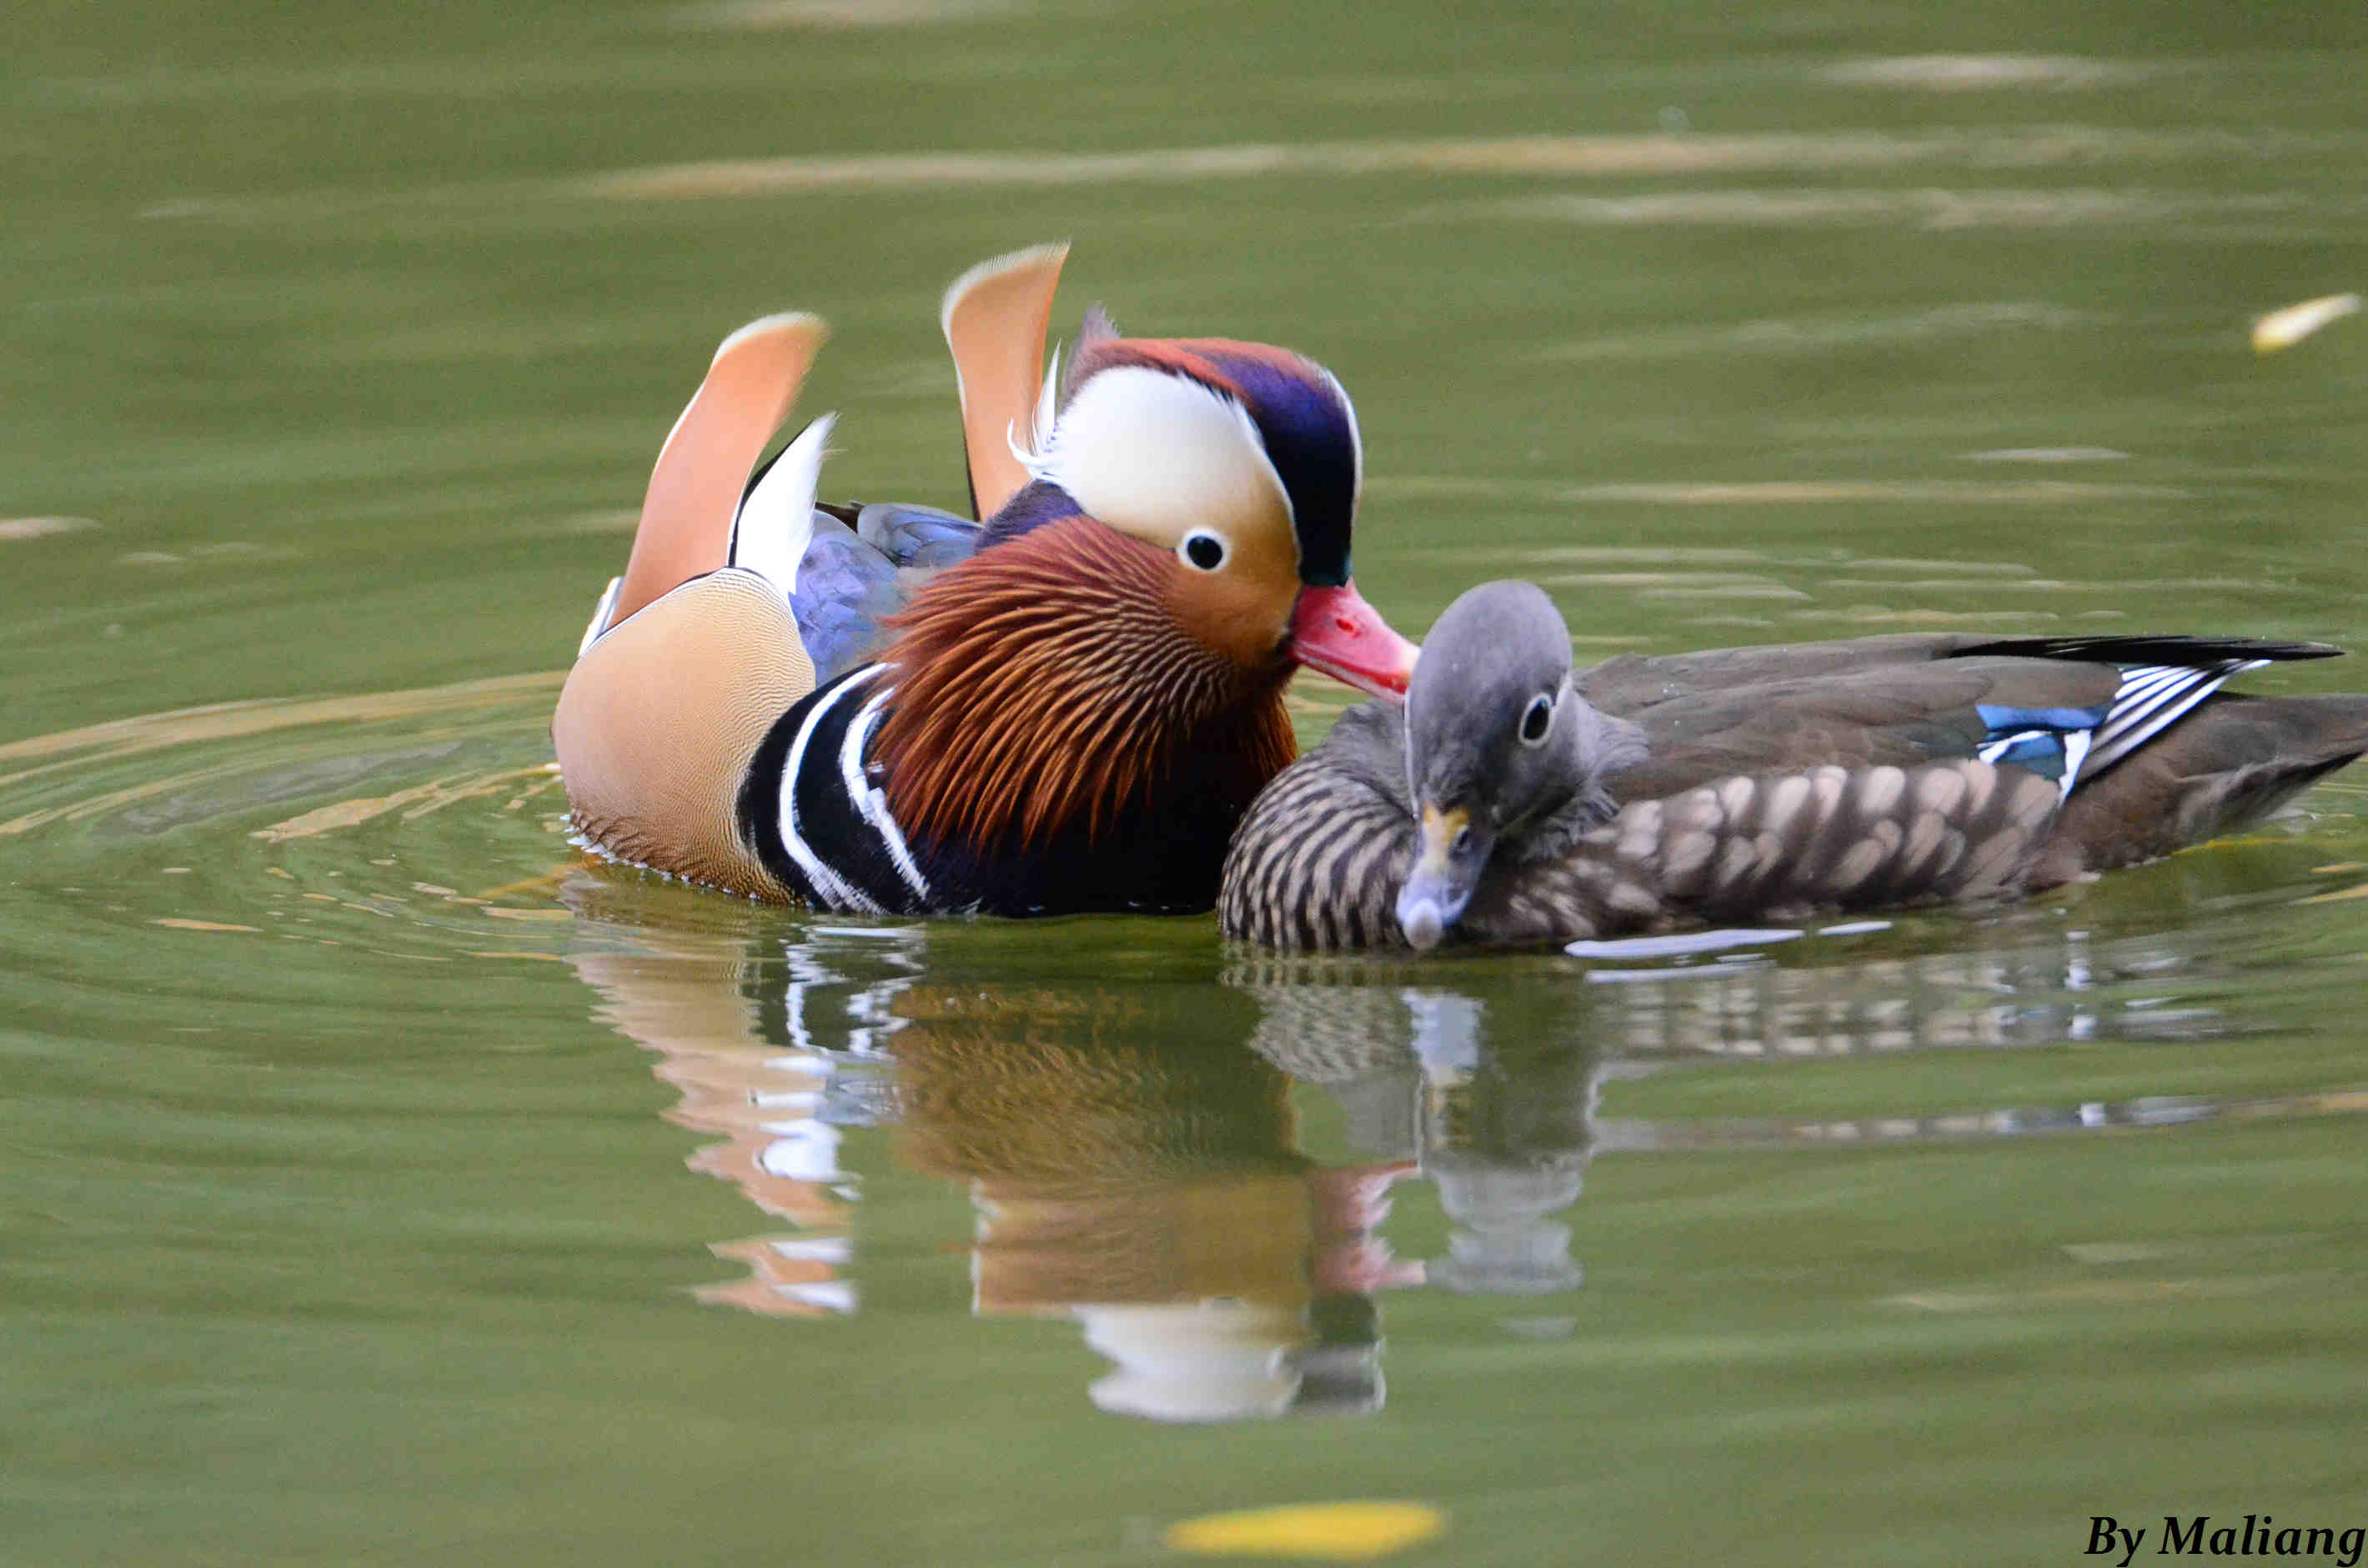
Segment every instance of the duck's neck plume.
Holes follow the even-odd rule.
[[[1190,635],[1175,619],[1164,591],[1170,567],[1167,553],[1080,516],[1048,524],[982,551],[928,582],[893,622],[897,638],[882,657],[894,667],[897,692],[872,745],[895,820],[925,840],[968,843],[985,850],[1034,847],[1074,827],[1098,839],[1134,808],[1156,808],[1159,792],[1187,752],[1254,792],[1296,752],[1281,694],[1291,666],[1245,673]]]

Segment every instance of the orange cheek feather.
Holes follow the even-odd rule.
[[[1177,562],[1167,598],[1178,628],[1245,674],[1279,668],[1283,665],[1295,597],[1295,582],[1280,592],[1235,573],[1202,574]]]

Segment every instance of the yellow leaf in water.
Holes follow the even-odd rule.
[[[2255,321],[2250,339],[2257,353],[2265,355],[2289,347],[2336,321],[2362,310],[2362,301],[2358,293],[2346,293],[2316,298],[2274,311]]]
[[[1447,1527],[1443,1511],[1419,1502],[1351,1501],[1291,1506],[1208,1516],[1178,1522],[1167,1531],[1164,1541],[1173,1550],[1199,1554],[1285,1557],[1340,1562],[1366,1561],[1395,1552],[1438,1537]]]

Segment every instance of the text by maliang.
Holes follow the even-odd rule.
[[[2152,1555],[2228,1557],[2317,1557],[2331,1560],[2338,1568],[2356,1568],[2368,1543],[2368,1526],[2278,1526],[2271,1516],[2247,1514],[2238,1521],[2215,1523],[2213,1515],[2200,1514],[2192,1516],[2164,1515],[2158,1534],[2145,1527],[2124,1528],[2114,1516],[2091,1516],[2085,1555],[2115,1557],[2115,1568],[2127,1568],[2151,1536],[2156,1542]]]

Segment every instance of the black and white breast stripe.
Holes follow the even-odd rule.
[[[905,915],[939,911],[928,884],[869,767],[865,751],[894,689],[887,665],[871,663],[822,686],[781,716],[753,760],[738,805],[742,826],[768,868],[817,907],[853,913]]]
[[[778,719],[753,759],[737,801],[738,826],[769,871],[817,907],[855,914],[945,913],[868,769],[866,748],[894,691],[889,665],[872,662],[824,683]],[[753,478],[735,515],[729,558],[732,568],[752,572],[771,585],[796,615],[798,578],[814,534],[815,489],[835,416],[817,418]]]

